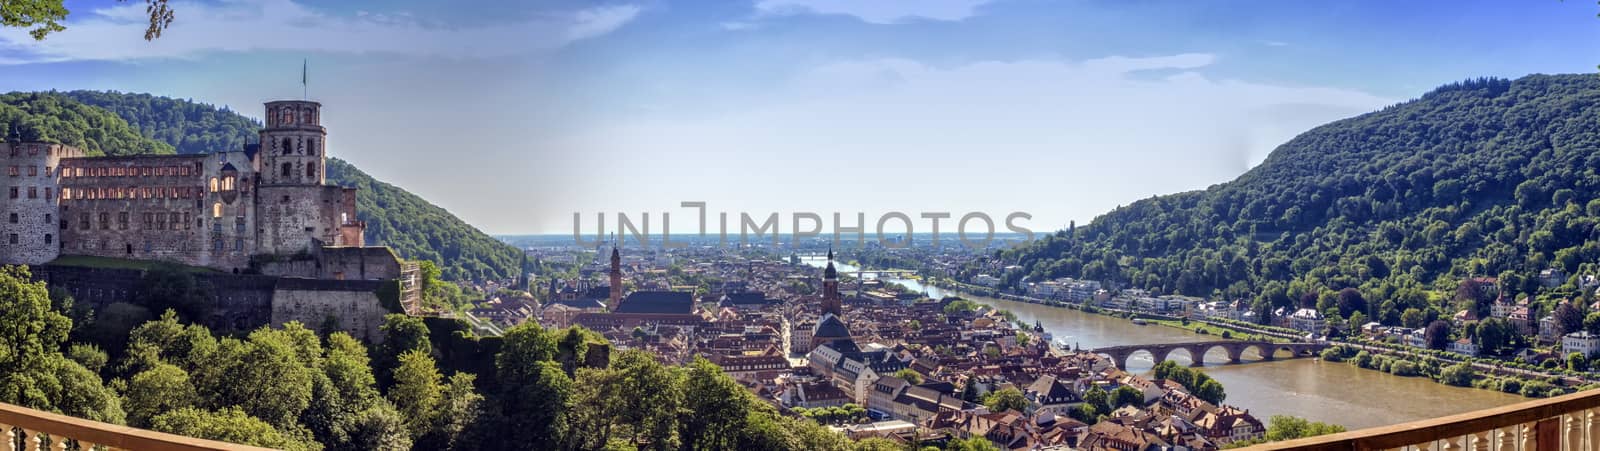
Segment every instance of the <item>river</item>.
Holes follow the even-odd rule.
[[[1524,401],[1523,397],[1491,391],[1448,386],[1423,378],[1406,378],[1354,367],[1346,363],[1332,363],[1308,358],[1228,365],[1223,351],[1216,349],[1206,360],[1205,371],[1224,385],[1227,392],[1226,403],[1247,409],[1265,422],[1270,415],[1285,414],[1346,426],[1351,429],[1374,427],[1448,415]],[[1068,309],[952,292],[931,286],[925,287],[915,280],[887,279],[915,291],[924,291],[935,298],[953,294],[1015,313],[1019,320],[1031,324],[1038,322],[1059,342],[1088,349],[1105,346],[1214,340],[1218,337],[1158,325],[1140,326],[1123,319]],[[1128,371],[1147,372],[1153,363],[1147,354],[1139,353],[1132,358]],[[857,270],[853,266],[836,264],[842,274]],[[1172,359],[1183,364],[1190,363],[1181,351]],[[807,259],[806,264],[821,265],[821,261]],[[848,293],[849,285],[840,288]]]

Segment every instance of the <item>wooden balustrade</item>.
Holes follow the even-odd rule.
[[[271,451],[264,448],[193,438],[92,421],[0,403],[0,451],[87,451],[96,450],[119,451]]]
[[[1245,449],[1255,451],[1286,450],[1333,451],[1338,450],[1461,451],[1600,451],[1600,389],[1460,414],[1394,425],[1253,446]]]

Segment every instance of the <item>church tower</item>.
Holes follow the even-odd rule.
[[[623,290],[622,279],[620,254],[618,248],[614,246],[612,252],[610,259],[610,267],[609,308],[614,311],[620,305]]]
[[[840,295],[838,289],[838,274],[833,263],[834,255],[831,248],[828,253],[828,262],[824,271],[823,280],[823,298],[821,304],[823,314],[825,315],[830,313],[836,316],[842,315],[842,309]]]

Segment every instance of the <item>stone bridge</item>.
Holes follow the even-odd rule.
[[[1192,366],[1202,366],[1206,353],[1216,347],[1227,351],[1228,363],[1241,363],[1244,352],[1254,347],[1265,361],[1275,360],[1273,354],[1281,350],[1288,350],[1293,358],[1314,356],[1330,345],[1322,343],[1280,343],[1261,341],[1209,341],[1203,342],[1171,343],[1116,346],[1094,349],[1090,352],[1110,357],[1119,368],[1126,368],[1128,359],[1134,354],[1140,351],[1148,352],[1157,364],[1169,360],[1174,351],[1183,350],[1190,358]]]

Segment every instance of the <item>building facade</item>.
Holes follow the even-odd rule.
[[[325,184],[326,131],[320,124],[320,103],[307,101],[280,101],[266,103],[267,125],[259,133],[261,144],[242,149],[190,155],[87,156],[78,149],[57,144],[27,143],[0,144],[0,154],[8,174],[7,196],[0,199],[0,210],[8,216],[1,233],[0,263],[37,265],[67,255],[169,261],[241,274],[255,262],[280,260],[288,256],[309,256],[326,247],[362,247],[365,224],[355,219],[355,190]]]

